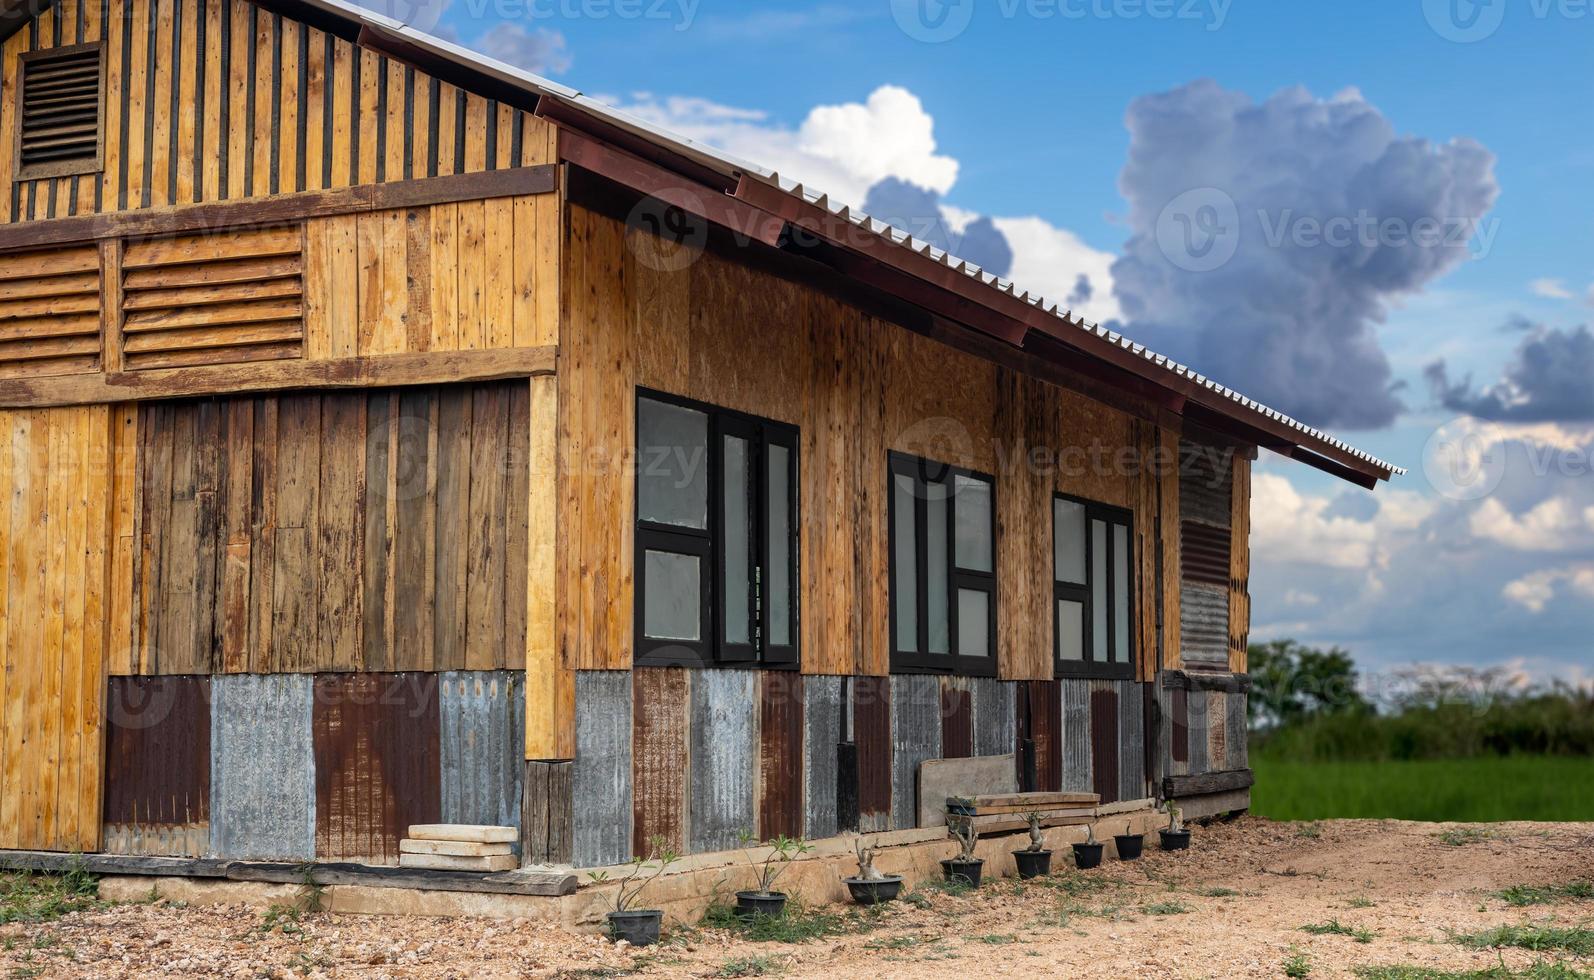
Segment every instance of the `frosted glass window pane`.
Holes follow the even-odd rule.
[[[769,535],[769,612],[770,644],[788,646],[791,642],[792,583],[791,579],[790,450],[782,446],[770,446],[768,459]]]
[[[959,655],[971,657],[990,657],[989,633],[989,594],[980,591],[960,589],[958,593],[958,619]]]
[[[701,639],[701,566],[699,557],[648,550],[645,554],[644,572],[645,580],[644,632],[650,639],[697,641]]]
[[[950,636],[948,541],[948,507],[949,489],[946,484],[932,483],[925,486],[927,518],[926,525],[927,543],[927,586],[928,648],[931,653],[951,653]]]
[[[1059,659],[1066,661],[1084,661],[1084,638],[1083,634],[1084,606],[1080,602],[1068,600],[1057,600],[1057,622]]]
[[[748,442],[742,438],[726,436],[723,445],[723,484],[725,588],[725,640],[730,643],[747,644],[751,642],[750,570],[752,563],[748,495]]]
[[[699,529],[707,529],[708,475],[707,442],[708,420],[703,412],[641,398],[638,405],[639,514],[642,520]]]
[[[1058,499],[1054,501],[1054,573],[1057,581],[1081,585],[1086,584],[1086,509],[1084,505],[1076,502]]]
[[[958,567],[974,571],[993,572],[991,488],[988,483],[958,475],[955,479],[956,559]]]
[[[1109,643],[1107,634],[1108,618],[1107,579],[1107,525],[1101,521],[1091,521],[1091,555],[1092,643],[1093,659],[1100,663],[1108,662]]]
[[[1129,564],[1130,546],[1127,526],[1116,523],[1113,527],[1114,552],[1113,556],[1114,578],[1113,582],[1114,622],[1114,660],[1119,663],[1127,663],[1129,658],[1130,616],[1129,589]]]
[[[915,534],[915,503],[914,480],[909,477],[893,475],[893,512],[895,543],[893,562],[895,573],[895,612],[897,620],[896,648],[904,650],[918,650],[918,619],[916,566],[917,544]]]

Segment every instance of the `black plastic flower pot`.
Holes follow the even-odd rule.
[[[783,912],[788,898],[784,893],[765,893],[749,891],[743,891],[736,894],[738,906],[737,913],[741,919],[750,920],[761,917],[771,918],[780,916]]]
[[[1074,853],[1076,865],[1079,869],[1089,869],[1099,867],[1102,861],[1104,849],[1104,843],[1076,843],[1072,845]]]
[[[892,901],[898,897],[903,883],[902,876],[884,876],[883,878],[872,880],[853,878],[843,879],[849,890],[853,901],[857,904],[865,906],[872,906]]]
[[[956,883],[962,883],[974,888],[980,888],[984,859],[977,859],[970,861],[965,861],[957,859],[948,859],[941,861],[946,881]]]
[[[1180,831],[1160,830],[1160,837],[1161,849],[1165,851],[1188,850],[1191,840],[1191,830],[1185,829]]]
[[[634,946],[648,946],[657,943],[660,937],[660,928],[663,914],[661,910],[610,912],[607,917],[612,938],[617,942],[623,940]]]
[[[1044,876],[1049,874],[1052,855],[1052,851],[1048,850],[1037,851],[1025,850],[1013,852],[1018,872],[1020,878],[1025,880]]]
[[[1144,835],[1115,835],[1115,841],[1119,859],[1123,861],[1129,861],[1138,859],[1142,856],[1144,844]]]

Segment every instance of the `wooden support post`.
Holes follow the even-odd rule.
[[[556,620],[557,549],[556,540],[558,525],[556,451],[558,412],[558,386],[553,376],[531,378],[529,478],[526,662],[526,759],[542,761],[574,759],[574,675],[561,653]]]
[[[526,762],[523,796],[522,825],[522,864],[562,865],[572,862],[573,838],[572,762],[536,762]]]
[[[100,268],[100,316],[102,351],[100,371],[107,373],[123,371],[122,334],[122,240],[114,239],[99,242]]]

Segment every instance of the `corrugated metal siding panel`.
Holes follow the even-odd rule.
[[[1090,694],[1090,713],[1093,783],[1092,791],[1098,793],[1102,803],[1118,802],[1119,797],[1119,716],[1118,693],[1109,682],[1098,682]]]
[[[633,738],[632,787],[634,811],[633,848],[644,849],[654,837],[662,837],[667,847],[679,853],[687,853],[686,814],[688,759],[689,678],[686,670],[678,668],[638,668],[633,671]]]
[[[434,673],[318,675],[315,679],[313,720],[316,797],[316,854],[319,859],[397,864],[399,843],[411,825],[437,822],[441,820],[438,681]]]
[[[202,856],[209,848],[211,737],[210,678],[184,676],[180,677],[111,677],[106,718],[106,736],[103,849],[108,853],[177,856]]]
[[[1194,520],[1220,527],[1229,527],[1232,518],[1231,499],[1233,474],[1230,454],[1226,451],[1212,449],[1208,447],[1194,447],[1186,443],[1181,446],[1180,495],[1180,515],[1183,520]]]
[[[1179,765],[1174,774],[1179,775],[1187,774],[1190,752],[1189,691],[1183,687],[1164,692],[1168,703],[1172,761]]]
[[[635,823],[632,800],[632,722],[633,696],[631,672],[576,672],[575,757],[572,778],[573,822],[573,863],[578,867],[603,866],[626,862],[639,850],[646,850],[646,839],[639,840],[640,847],[633,847],[632,834]]]
[[[1249,768],[1248,753],[1248,727],[1247,708],[1248,694],[1235,692],[1228,694],[1226,699],[1227,711],[1226,725],[1228,736],[1227,742],[1228,756],[1226,769],[1237,770]]]
[[[891,678],[891,694],[892,796],[891,809],[893,829],[910,829],[917,826],[917,775],[919,765],[925,760],[938,758],[941,745],[941,714],[940,681],[939,677],[920,675],[899,675]]]
[[[803,835],[810,839],[822,839],[837,835],[838,753],[843,736],[842,698],[844,678],[831,676],[809,676],[804,679],[804,747],[805,817]]]
[[[942,721],[941,759],[967,758],[973,755],[973,726],[972,697],[967,685],[967,679],[950,677],[942,679],[941,703]]]
[[[446,823],[519,827],[524,766],[525,720],[523,675],[517,672],[492,671],[488,672],[450,672],[440,675],[438,703],[440,738],[441,819]]]
[[[1232,578],[1231,557],[1231,531],[1226,527],[1220,528],[1193,521],[1184,521],[1181,525],[1180,552],[1179,551],[1181,576],[1186,582],[1198,582],[1228,589]]]
[[[1080,679],[1066,679],[1060,681],[1063,709],[1063,772],[1061,790],[1072,792],[1094,792],[1091,754],[1090,698],[1093,682]]]
[[[687,820],[689,844],[693,853],[722,850],[735,846],[740,830],[755,830],[756,818],[754,786],[757,772],[758,748],[755,726],[756,671],[707,670],[692,672],[690,683],[690,764]]]
[[[1036,791],[1058,792],[1062,787],[1064,760],[1064,738],[1061,681],[1028,681],[1029,713],[1031,732],[1035,747]]]
[[[857,753],[859,821],[859,832],[878,832],[891,829],[892,807],[892,730],[891,679],[882,677],[859,677],[851,679],[853,719],[853,735]]]
[[[1229,590],[1184,581],[1181,588],[1180,625],[1183,659],[1188,662],[1197,662],[1228,666],[1228,632]]]
[[[758,835],[767,841],[778,836],[799,837],[803,835],[803,677],[796,673],[765,671],[758,674],[760,691],[759,746],[760,751],[759,774]]]
[[[1015,751],[1016,733],[1015,700],[1016,683],[988,678],[973,678],[969,682],[973,698],[974,750],[976,756],[1004,755]]]
[[[1145,748],[1145,695],[1143,685],[1132,681],[1118,681],[1119,735],[1120,796],[1122,800],[1147,799],[1146,753]]]
[[[211,846],[213,853],[224,858],[301,861],[315,857],[316,782],[312,734],[312,678],[307,675],[240,675],[214,678],[212,685]]]

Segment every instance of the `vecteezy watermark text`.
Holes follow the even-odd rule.
[[[1493,37],[1503,26],[1509,11],[1513,18],[1525,15],[1536,21],[1594,21],[1594,0],[1463,0],[1422,0],[1423,13],[1432,30],[1443,39],[1461,44],[1477,43]]]
[[[671,24],[675,31],[687,31],[695,23],[702,0],[462,0],[460,7],[472,18],[490,18],[505,21],[552,21],[599,20],[648,21]],[[430,2],[442,7],[441,0],[408,0],[408,2]]]
[[[1127,21],[1186,21],[1202,24],[1209,33],[1225,26],[1233,0],[995,0],[981,5],[983,10],[995,10],[1003,20],[1068,21],[1104,20]],[[972,24],[976,0],[891,0],[892,13],[901,30],[911,38],[926,43],[943,43],[961,36]]]

